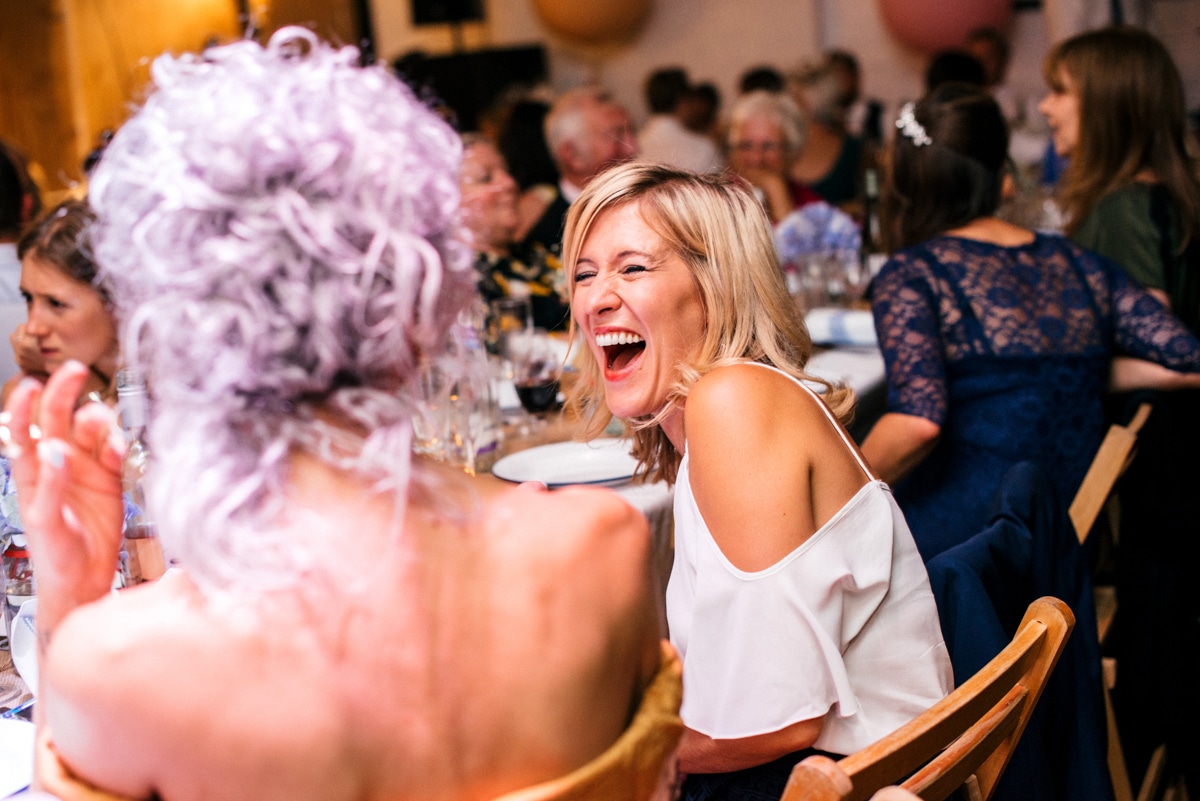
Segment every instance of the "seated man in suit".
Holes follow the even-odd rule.
[[[541,246],[554,255],[560,252],[563,227],[568,207],[577,198],[590,179],[606,168],[631,159],[639,153],[635,133],[627,111],[607,93],[596,87],[580,87],[564,93],[554,104],[544,122],[547,144],[560,173],[559,185],[552,191],[542,195],[540,204],[530,203],[527,197],[521,205],[523,210],[532,207],[540,212],[526,234],[523,245],[528,248]],[[544,187],[535,187],[529,191],[544,192]]]

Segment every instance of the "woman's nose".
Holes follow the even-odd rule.
[[[44,318],[44,314],[39,305],[35,301],[29,308],[25,331],[27,335],[37,338],[45,336],[49,333],[49,328]]]
[[[593,282],[583,304],[583,311],[593,316],[598,316],[612,311],[620,306],[620,298],[613,280],[597,277]]]

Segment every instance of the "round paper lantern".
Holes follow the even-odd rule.
[[[651,0],[534,0],[534,4],[544,23],[553,31],[563,36],[583,42],[594,43],[627,38],[644,19],[650,8]]]
[[[1004,30],[1009,25],[1012,11],[1012,0],[955,0],[951,3],[944,0],[879,0],[880,11],[888,28],[895,37],[908,46],[927,53],[962,48],[970,31],[978,27],[989,26]]]

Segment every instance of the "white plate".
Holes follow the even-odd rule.
[[[21,604],[18,612],[12,619],[10,637],[11,658],[17,672],[32,692],[36,695],[39,684],[36,642],[36,630],[35,626],[37,605],[37,597],[31,597]]]
[[[606,438],[584,443],[576,442],[562,442],[532,448],[509,455],[497,461],[491,470],[495,476],[512,482],[541,481],[551,488],[574,484],[613,484],[627,481],[633,476],[637,463],[629,452],[629,442],[613,438]]]

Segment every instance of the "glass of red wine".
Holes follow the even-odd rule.
[[[532,328],[508,334],[505,338],[506,354],[512,366],[514,383],[518,397],[524,409],[537,420],[539,425],[544,423],[546,413],[556,408],[561,370],[560,356],[546,330]]]

